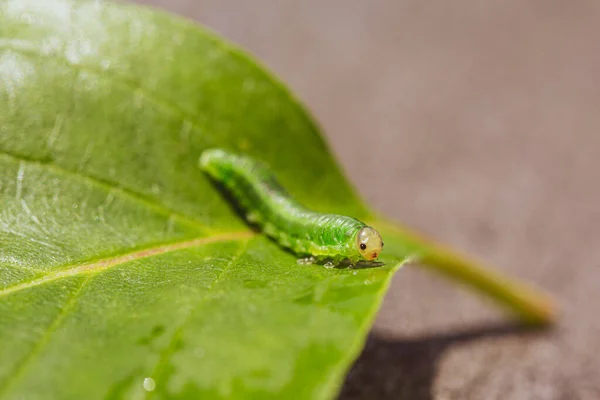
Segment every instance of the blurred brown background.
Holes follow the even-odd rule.
[[[202,22],[251,51],[287,82],[314,114],[350,179],[374,208],[429,235],[475,255],[501,269],[543,287],[560,299],[563,311],[560,324],[553,332],[525,333],[502,327],[503,316],[492,306],[416,267],[406,268],[396,275],[364,352],[352,370],[343,389],[341,399],[600,399],[600,188],[598,183],[600,176],[600,3],[593,1],[541,1],[493,0],[488,2],[395,0],[251,0],[142,0]]]

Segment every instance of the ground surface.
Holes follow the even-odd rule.
[[[283,78],[314,112],[345,171],[371,205],[390,216],[556,294],[563,306],[561,325],[552,332],[528,334],[505,328],[496,309],[417,267],[407,268],[396,275],[364,352],[349,375],[341,399],[600,399],[600,386],[600,192],[600,55],[597,38],[600,34],[600,6],[595,1],[541,1],[493,0],[488,2],[315,0],[292,1],[270,0],[146,0],[150,3],[201,21],[252,51]]]

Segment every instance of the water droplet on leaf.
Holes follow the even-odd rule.
[[[146,377],[143,382],[143,387],[146,391],[150,392],[154,390],[156,386],[156,385],[155,381],[151,378],[150,377]]]

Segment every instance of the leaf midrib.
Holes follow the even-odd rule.
[[[253,231],[248,230],[246,231],[228,232],[206,237],[197,238],[185,241],[166,243],[162,243],[155,246],[86,263],[68,266],[59,270],[55,270],[47,274],[0,290],[0,297],[19,291],[57,280],[82,274],[97,273],[125,263],[156,256],[171,252],[214,243],[230,241],[238,241],[251,238],[256,235]]]

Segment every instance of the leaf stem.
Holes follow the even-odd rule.
[[[534,326],[552,325],[556,320],[557,314],[557,307],[552,299],[548,295],[537,289],[503,274],[496,270],[486,267],[481,263],[470,258],[459,254],[453,250],[394,225],[384,224],[393,229],[406,241],[407,247],[413,249],[419,265],[441,274],[448,278],[472,288],[490,298],[513,314],[524,324]]]
[[[492,299],[519,318],[524,324],[536,326],[553,324],[556,319],[557,308],[551,298],[541,291],[489,268],[484,267],[479,263],[459,255],[453,251],[434,244],[425,248],[420,258],[421,265],[458,282],[467,285]]]

